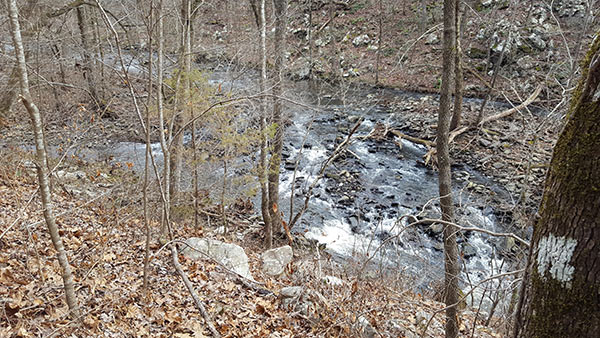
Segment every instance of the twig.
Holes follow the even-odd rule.
[[[189,279],[183,270],[179,261],[178,257],[178,253],[175,245],[171,245],[171,249],[172,259],[174,265],[177,271],[180,276],[193,299],[196,305],[205,321],[207,326],[214,337],[221,337],[220,333],[216,329],[213,324],[211,319],[203,303],[200,299],[192,285]]]
[[[420,337],[425,337],[425,333],[426,333],[429,326],[434,317],[439,313],[444,311],[450,308],[455,307],[465,300],[470,294],[474,292],[474,290],[482,284],[494,279],[500,278],[521,273],[525,270],[523,269],[513,271],[504,273],[503,273],[489,277],[480,281],[472,288],[466,293],[455,303],[447,306],[441,309],[436,310],[429,319]]]

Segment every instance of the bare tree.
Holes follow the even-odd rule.
[[[455,10],[456,47],[456,50],[454,60],[454,100],[453,113],[450,125],[450,130],[455,130],[460,125],[462,117],[463,91],[463,78],[462,55],[461,39],[462,37],[464,26],[463,24],[465,19],[467,5],[462,5],[462,11],[461,6],[462,1],[457,0]]]
[[[49,177],[50,173],[48,169],[47,158],[41,115],[37,107],[33,102],[30,94],[27,67],[18,17],[18,12],[16,0],[7,0],[10,20],[10,32],[12,37],[19,76],[20,90],[21,93],[20,98],[28,112],[30,117],[35,139],[36,155],[36,165],[44,216],[52,241],[54,247],[57,252],[58,261],[62,269],[62,275],[67,303],[71,314],[75,318],[79,317],[79,307],[74,288],[73,276],[67,255],[59,233],[54,214],[49,181]]]
[[[600,157],[598,150],[600,146],[600,101],[597,94],[600,86],[600,31],[596,36],[582,66],[582,76],[572,99],[567,122],[556,144],[546,180],[544,194],[535,228],[515,321],[514,337],[600,337],[600,262],[598,252],[600,240],[600,214],[598,206],[600,202],[600,172],[598,168]]]
[[[271,223],[272,231],[280,231],[281,227],[281,218],[278,210],[279,198],[279,186],[281,159],[283,143],[284,125],[282,114],[282,102],[280,98],[282,94],[283,71],[285,59],[285,38],[287,15],[287,0],[273,0],[275,21],[275,37],[274,41],[275,47],[275,59],[273,93],[274,99],[272,122],[276,128],[270,160],[268,177],[269,199],[269,210],[271,218]]]
[[[449,131],[451,114],[450,105],[451,76],[453,69],[456,36],[455,29],[456,25],[455,20],[456,0],[444,0],[443,60],[442,81],[436,143],[439,172],[439,190],[442,219],[449,222],[453,221],[453,210],[451,176],[451,168],[449,152]],[[458,260],[458,252],[456,238],[457,229],[453,226],[447,224],[444,228],[443,236],[444,242],[445,266],[445,303],[449,305],[456,304],[458,300],[458,275],[459,271]],[[458,329],[457,310],[456,306],[449,306],[446,311],[446,338],[453,338],[458,336]]]

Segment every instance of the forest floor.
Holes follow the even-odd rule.
[[[61,274],[41,212],[32,155],[15,149],[3,149],[1,155],[4,160],[0,167],[0,218],[5,226],[0,235],[0,337],[60,337],[64,336],[143,337],[205,337],[209,333],[181,280],[174,270],[168,250],[152,241],[148,288],[143,288],[143,271],[145,236],[139,193],[139,180],[125,167],[117,171],[99,164],[69,163],[72,173],[55,180],[54,208],[62,237],[74,269],[76,290],[83,313],[80,323],[70,320],[64,300]],[[260,270],[261,228],[243,208],[230,220],[230,234],[219,234],[209,224],[196,228],[188,222],[175,222],[173,238],[205,237],[240,243],[246,251],[254,278],[261,286],[262,293],[247,287],[220,265],[210,261],[192,261],[180,256],[183,267],[200,296],[220,333],[229,337],[308,337],[373,335],[377,332],[386,337],[418,337],[425,328],[430,317],[436,314],[428,327],[426,337],[443,336],[444,313],[437,313],[445,305],[407,289],[409,277],[398,274],[382,276],[372,272],[361,274],[362,263],[335,264],[325,252],[317,256],[309,243],[298,238],[294,247],[295,257],[284,275],[276,278],[266,276]],[[461,334],[477,337],[500,337],[496,330],[504,325],[502,319],[493,317],[490,326],[483,326],[481,314],[475,326],[476,310],[463,310],[460,316]],[[280,290],[288,286],[302,286],[308,292],[309,310],[303,312],[283,307]],[[339,278],[339,284],[330,282],[332,276]],[[207,209],[208,214],[218,211]]]
[[[22,151],[22,140],[30,139],[29,127],[24,120],[0,131],[0,221],[0,337],[94,336],[115,337],[149,336],[204,337],[210,333],[174,268],[168,251],[153,240],[147,290],[142,287],[145,237],[140,178],[133,174],[127,163],[116,165],[108,159],[90,163],[71,158],[61,164],[62,177],[55,182],[54,207],[75,274],[76,290],[84,313],[80,325],[69,319],[63,295],[61,273],[43,221],[31,153]],[[218,217],[196,228],[186,215],[180,215],[173,228],[173,238],[205,237],[238,243],[246,250],[254,278],[268,294],[251,289],[213,261],[198,262],[179,257],[221,335],[233,337],[356,336],[372,329],[386,337],[419,337],[434,313],[425,337],[443,337],[444,313],[436,313],[444,307],[434,295],[411,292],[409,275],[361,274],[365,257],[341,264],[322,252],[317,259],[313,243],[298,238],[293,265],[279,278],[266,277],[260,270],[261,226],[243,207],[231,219],[231,233],[224,235],[217,232]],[[453,144],[452,156],[455,166],[467,164],[504,186],[510,195],[496,198],[494,206],[507,212],[510,222],[522,229],[529,224],[541,195],[545,172],[561,123],[559,117],[566,109],[566,104],[548,118],[538,108],[551,109],[567,94],[549,80],[531,112],[526,109],[460,135]],[[422,28],[413,9],[399,1],[383,20],[386,26],[378,85],[435,94],[439,89],[440,57],[440,7],[433,6]],[[367,33],[372,41],[377,31],[377,6],[345,7],[329,24],[330,14],[324,7],[314,12],[315,26],[322,27],[319,46],[315,47],[315,58],[320,65],[319,76],[326,79],[335,78],[332,63],[342,67],[339,81],[375,85],[376,50],[361,43],[354,45],[351,41]],[[141,141],[129,99],[114,102],[115,121],[85,112],[85,106],[73,103],[63,115],[48,115],[50,142],[68,144],[75,138],[86,144],[120,140]],[[515,55],[499,79],[491,100],[522,102],[534,89],[531,85],[545,80],[557,58],[566,58],[558,34],[549,36],[557,47],[530,55],[535,65],[524,70],[515,65],[524,54]],[[221,17],[202,16],[208,29],[199,32],[199,45],[210,46],[217,41],[225,46],[222,58],[252,65],[254,53],[238,53],[255,45],[253,20],[247,15],[237,21],[225,10]],[[406,100],[391,99],[380,103],[405,116],[406,125],[394,126],[406,134],[430,141],[434,140],[438,102],[434,95]],[[491,317],[488,324],[476,308],[461,311],[461,335],[479,337],[500,337],[506,328],[506,318]],[[516,15],[528,18],[526,1],[508,10],[486,9],[467,26],[465,48],[474,53],[482,46],[476,37],[485,21],[493,22]],[[488,62],[472,53],[465,79],[467,96],[483,98],[491,81]],[[314,291],[307,296],[313,305],[307,313],[282,308],[281,288],[297,285]],[[295,68],[288,75],[294,77],[306,56],[305,40],[300,38],[289,41],[296,51],[289,56]],[[473,101],[464,103],[465,123],[474,122],[480,104]],[[246,34],[216,34],[215,29],[225,28],[221,21],[244,27]],[[303,36],[301,24],[306,13],[296,10],[291,23],[295,36]],[[570,29],[564,37],[573,48],[577,30]],[[496,105],[487,105],[486,116],[507,109]],[[341,278],[341,285],[324,282],[326,275]],[[486,187],[471,187],[482,197],[490,194]],[[205,214],[217,214],[215,206],[205,206]],[[209,50],[198,55],[217,62]],[[426,43],[429,29],[438,36]],[[325,57],[339,53],[337,61]]]

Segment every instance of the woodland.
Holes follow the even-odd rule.
[[[441,1],[383,0],[64,0],[2,0],[0,64],[0,337],[600,337],[600,24],[597,17],[600,4],[594,0],[445,0]]]

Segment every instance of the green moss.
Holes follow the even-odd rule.
[[[600,294],[600,286],[587,284],[582,277],[576,277],[570,289],[564,288],[560,282],[553,279],[540,276],[536,271],[532,271],[532,290],[538,291],[530,296],[532,300],[531,305],[533,309],[529,318],[528,332],[523,333],[528,337],[583,337],[589,334],[589,324],[598,319],[598,297],[593,296]]]
[[[484,59],[487,57],[487,53],[483,50],[479,48],[473,47],[469,50],[468,54],[470,58],[479,59]]]

